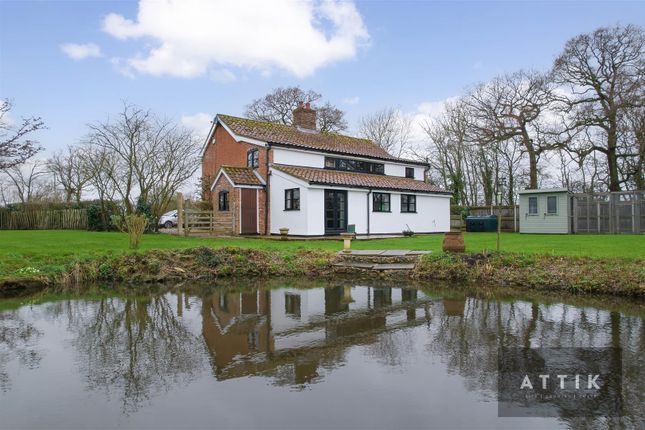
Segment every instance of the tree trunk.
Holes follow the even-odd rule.
[[[608,131],[607,138],[607,150],[606,154],[608,167],[609,179],[609,191],[620,191],[619,175],[618,171],[617,152],[617,132],[615,127],[610,127]]]

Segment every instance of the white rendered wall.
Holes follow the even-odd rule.
[[[281,164],[320,168],[324,168],[324,163],[325,155],[302,151],[298,151],[280,148],[273,148],[273,162],[277,164]]]
[[[270,177],[270,232],[273,234],[279,234],[279,228],[289,228],[289,235],[309,235],[308,226],[308,219],[307,212],[309,208],[310,197],[307,188],[300,182],[285,174],[272,170]],[[284,211],[284,201],[285,189],[300,188],[300,210]]]
[[[390,193],[391,208],[391,212],[387,213],[379,212],[372,212],[372,199],[370,198],[370,234],[401,233],[409,227],[412,231],[421,233],[440,232],[446,232],[450,230],[450,197],[441,195],[416,194],[417,213],[401,213],[400,200],[400,193]]]
[[[422,167],[411,165],[403,165],[397,164],[385,163],[385,175],[405,177],[405,171],[406,167],[414,167],[414,179],[419,180],[424,180],[424,168]]]

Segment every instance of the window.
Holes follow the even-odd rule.
[[[557,214],[557,197],[555,196],[547,196],[547,214]]]
[[[390,193],[373,193],[373,212],[390,212]]]
[[[328,169],[349,171],[365,173],[379,174],[384,175],[384,164],[380,163],[376,163],[358,160],[346,159],[341,158],[325,157],[325,168]]]
[[[401,197],[401,212],[404,213],[416,213],[416,197],[417,196],[413,195],[402,194]]]
[[[530,197],[528,198],[529,208],[529,215],[537,215],[538,211],[537,197]]]
[[[405,170],[405,176],[406,178],[410,178],[414,179],[414,168],[410,167],[406,167]]]
[[[254,169],[259,167],[259,151],[256,149],[252,149],[247,152],[247,167],[251,168],[255,168]]]
[[[228,191],[220,191],[218,196],[219,206],[219,211],[229,211],[229,206]]]
[[[299,188],[295,188],[293,189],[289,189],[285,190],[285,210],[300,210],[300,195]]]

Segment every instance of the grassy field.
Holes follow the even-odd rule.
[[[30,267],[36,268],[42,273],[53,273],[61,271],[72,261],[107,255],[120,255],[132,252],[128,247],[127,234],[78,231],[1,231],[0,236],[0,278],[14,277]],[[504,233],[501,240],[503,251],[517,253],[594,257],[598,258],[613,257],[630,259],[645,256],[645,237],[633,235],[525,235]],[[217,247],[232,246],[289,252],[298,249],[321,249],[334,251],[342,249],[342,242],[333,240],[291,240],[286,242],[272,239],[248,238],[194,238],[178,237],[162,234],[152,234],[143,236],[141,250],[156,249],[176,249],[203,246]],[[442,235],[428,235],[409,238],[397,238],[354,241],[352,247],[356,249],[401,249],[441,251]],[[495,249],[496,237],[495,233],[465,233],[467,252],[478,252]]]

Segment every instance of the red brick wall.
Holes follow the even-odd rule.
[[[242,142],[236,142],[234,138],[220,125],[218,125],[207,147],[202,160],[202,173],[203,177],[213,176],[213,179],[222,165],[226,165],[240,167],[246,167],[247,163],[247,154],[248,150],[255,148],[259,150],[260,167],[257,170],[264,179],[267,172],[266,165],[267,149],[263,147]]]
[[[217,183],[216,183],[212,193],[214,217],[214,233],[218,235],[235,235],[239,234],[239,197],[240,199],[239,189],[234,188],[224,176],[221,176]],[[219,192],[224,190],[229,191],[229,211],[219,211]]]
[[[246,167],[248,149],[259,149],[259,166],[257,170],[261,177],[266,180],[267,176],[267,148],[242,142],[237,142],[221,125],[217,125],[210,142],[209,142],[202,159],[202,176],[205,181],[209,178],[214,179],[222,165],[241,167]],[[259,196],[258,205],[259,234],[265,234],[265,214],[266,210],[265,190],[258,190]],[[211,194],[210,199],[213,203],[216,220],[218,215],[218,193],[223,189],[231,186],[227,180],[222,177]],[[239,214],[237,202],[239,201],[239,189],[229,191],[229,199],[231,210],[233,212],[233,196],[235,196],[236,207],[235,217],[236,221],[235,234],[239,234]],[[208,200],[209,195],[203,197]]]

